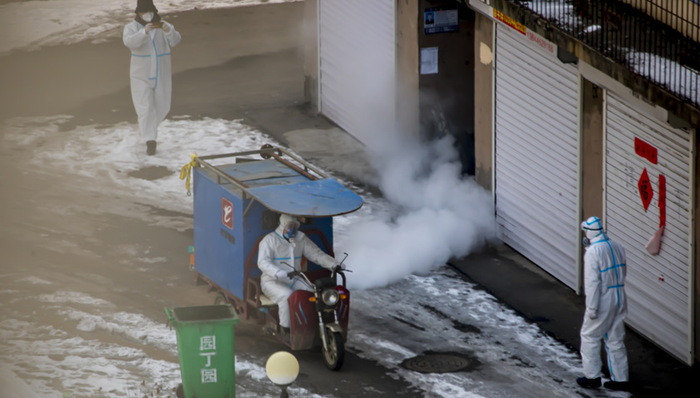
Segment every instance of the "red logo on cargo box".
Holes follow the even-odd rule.
[[[222,224],[230,229],[233,229],[233,204],[227,199],[222,197]]]

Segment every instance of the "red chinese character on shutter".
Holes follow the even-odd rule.
[[[638,182],[638,186],[639,192],[645,211],[646,212],[651,202],[653,195],[653,191],[649,177],[646,168],[645,168],[642,173]]]
[[[639,139],[635,137],[634,142],[635,153],[640,156],[648,160],[653,164],[657,164],[658,160],[658,153],[657,149],[648,143]]]
[[[659,194],[658,203],[660,215],[660,222],[659,227],[665,227],[666,219],[666,180],[664,175],[659,175]]]

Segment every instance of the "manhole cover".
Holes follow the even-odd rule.
[[[401,364],[404,368],[422,373],[447,373],[460,371],[466,369],[472,365],[471,361],[464,356],[456,354],[444,353],[430,353],[407,359]]]

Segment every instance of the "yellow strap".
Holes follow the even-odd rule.
[[[196,153],[191,154],[191,161],[183,166],[181,169],[180,178],[181,180],[185,179],[186,183],[187,195],[190,196],[191,194],[190,185],[191,177],[191,173],[192,167],[196,167],[197,163],[196,161],[197,157]]]

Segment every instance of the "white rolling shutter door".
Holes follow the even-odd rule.
[[[395,117],[396,44],[395,35],[395,0],[319,0],[319,56],[320,112],[365,144],[371,143],[372,136],[393,126]]]
[[[527,43],[523,36],[502,25],[497,23],[496,68],[495,156],[495,185],[497,221],[501,239],[536,264],[573,289],[577,288],[578,227],[580,223],[578,219],[578,76],[576,67],[562,63],[556,58]]]
[[[652,112],[631,107],[622,97],[608,91],[606,107],[605,222],[610,236],[624,245],[627,253],[627,268],[626,291],[628,299],[628,324],[675,356],[688,364],[692,363],[692,299],[690,273],[692,264],[691,193],[693,170],[692,156],[693,138],[689,132],[673,128],[665,122],[654,117]],[[649,255],[644,246],[660,225],[659,195],[659,175],[664,175],[666,182],[666,225],[659,255]],[[645,168],[654,194],[646,212],[643,206],[638,183]],[[658,151],[658,165],[635,152],[635,138],[642,140]]]

